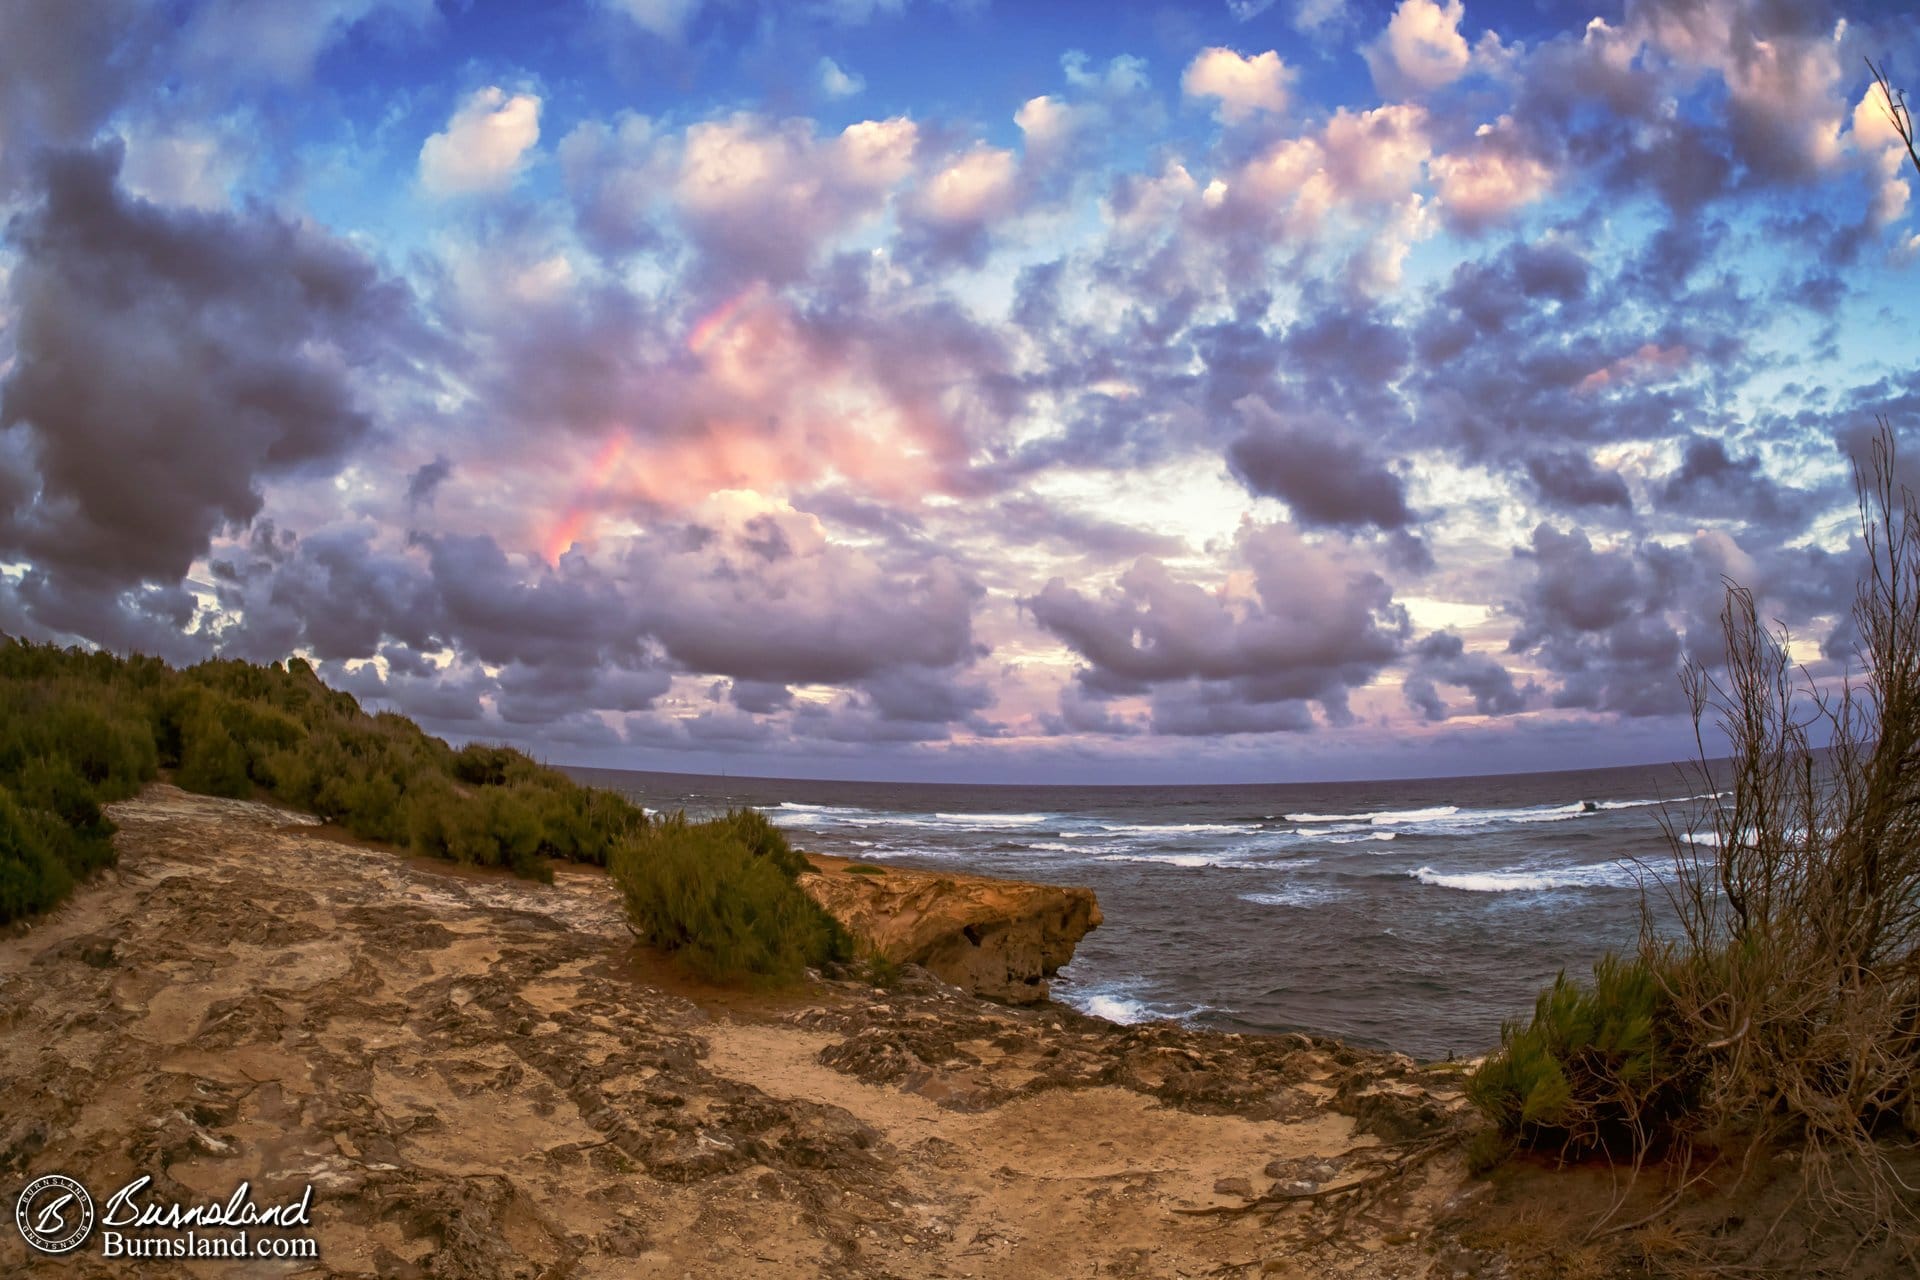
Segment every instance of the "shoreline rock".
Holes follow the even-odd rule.
[[[971,994],[1012,1004],[1038,1004],[1050,999],[1049,979],[1070,961],[1079,940],[1103,921],[1093,890],[954,873],[938,873],[893,866],[879,867],[829,855],[807,854],[815,872],[801,875],[800,886],[863,944],[894,964],[914,964]]]

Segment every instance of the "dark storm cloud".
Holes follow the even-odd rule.
[[[1248,399],[1238,406],[1249,430],[1230,444],[1226,455],[1233,472],[1252,492],[1285,500],[1300,523],[1311,527],[1400,529],[1414,518],[1406,503],[1402,481],[1358,445],[1323,420],[1289,424],[1261,401]]]
[[[1562,532],[1544,523],[1535,529],[1527,556],[1536,569],[1520,604],[1521,625],[1509,642],[1510,652],[1535,655],[1560,681],[1550,696],[1554,706],[1616,712],[1630,716],[1673,714],[1686,710],[1677,675],[1690,644],[1711,647],[1711,620],[1722,597],[1717,577],[1693,552],[1650,543],[1631,548],[1596,550],[1583,531]],[[1679,627],[1671,615],[1677,610],[1683,616]]]
[[[904,666],[937,669],[967,665],[981,653],[972,636],[972,613],[983,589],[952,561],[937,557],[897,573],[849,547],[825,542],[803,517],[770,515],[709,532],[701,543],[671,549],[656,541],[635,546],[624,565],[624,596],[634,601],[634,630],[655,637],[669,656],[688,670],[771,684],[843,684],[863,682]],[[774,559],[761,554],[770,530],[797,549]]]
[[[1564,451],[1528,457],[1526,464],[1527,472],[1540,496],[1551,505],[1562,508],[1590,506],[1616,507],[1631,510],[1632,502],[1624,480],[1618,473],[1597,468],[1587,453],[1579,451]]]
[[[808,703],[796,708],[790,722],[791,731],[801,738],[844,744],[905,744],[946,740],[951,736],[951,728],[942,721],[888,717],[877,709],[870,700],[848,694],[827,705]]]
[[[17,580],[0,574],[0,595],[6,602],[3,612],[12,620],[0,629],[30,639],[70,643],[77,638],[119,652],[143,652],[177,663],[191,663],[211,655],[214,639],[203,631],[188,631],[196,621],[197,602],[186,584],[149,584],[104,591],[30,565]]]
[[[898,667],[878,674],[863,682],[862,689],[881,718],[890,721],[908,721],[937,724],[961,721],[991,704],[992,696],[985,686],[976,682],[954,679],[950,673],[919,667]]]
[[[1182,733],[1205,732],[1204,724],[1243,724],[1226,708],[1229,701],[1261,705],[1271,722],[1298,727],[1298,714],[1271,704],[1317,702],[1331,723],[1345,721],[1348,690],[1365,683],[1398,655],[1407,629],[1407,617],[1378,576],[1346,569],[1322,550],[1302,543],[1290,525],[1244,527],[1237,544],[1240,558],[1252,569],[1255,596],[1236,602],[1194,583],[1180,581],[1159,561],[1141,558],[1106,592],[1093,596],[1054,578],[1036,595],[1021,601],[1037,621],[1087,662],[1075,679],[1092,698],[1152,693],[1156,728],[1164,720]]]
[[[1762,469],[1759,456],[1730,457],[1722,440],[1697,435],[1687,442],[1681,466],[1670,474],[1658,491],[1658,500],[1665,509],[1688,515],[1740,519],[1767,528],[1772,535],[1785,540],[1799,531],[1813,512],[1812,495],[1778,485]]]
[[[436,455],[433,459],[417,468],[409,477],[405,497],[410,507],[432,502],[439,488],[451,475],[453,469],[450,460],[444,455]]]
[[[793,701],[791,688],[785,684],[747,680],[725,681],[725,693],[729,701],[742,711],[757,715],[764,715],[789,708]]]
[[[1243,681],[1188,681],[1155,687],[1150,702],[1150,726],[1155,733],[1188,737],[1312,731],[1317,725],[1310,703],[1302,699],[1251,700]],[[1322,705],[1330,723],[1341,724],[1351,721],[1342,690]]]
[[[344,243],[264,214],[172,213],[124,195],[116,186],[120,147],[49,156],[42,173],[43,200],[8,230],[21,257],[11,276],[17,364],[0,387],[0,431],[29,435],[41,487],[36,501],[11,519],[10,550],[26,553],[45,569],[111,587],[180,579],[222,527],[245,524],[261,511],[263,479],[331,469],[373,429],[354,380],[357,369],[387,363],[409,343],[413,323],[408,295]]]
[[[1134,735],[1144,732],[1147,726],[1140,718],[1119,715],[1111,704],[1111,696],[1087,689],[1083,684],[1076,682],[1065,686],[1060,692],[1058,712],[1041,713],[1040,722],[1043,733],[1054,736],[1093,734],[1112,736]]]
[[[430,573],[446,629],[466,653],[489,665],[564,666],[589,669],[614,658],[636,666],[645,664],[644,631],[629,595],[599,573],[565,562],[560,570],[516,566],[489,535],[441,536],[425,542]]]
[[[982,589],[944,557],[893,568],[849,548],[826,542],[804,516],[764,514],[714,526],[664,526],[634,543],[616,566],[569,555],[557,568],[507,554],[490,536],[418,535],[403,552],[382,551],[369,527],[344,526],[296,540],[262,527],[259,544],[215,561],[215,588],[228,618],[221,637],[229,653],[267,661],[302,647],[335,662],[451,650],[461,668],[498,668],[498,677],[472,690],[493,696],[500,722],[517,725],[556,723],[573,711],[641,712],[668,690],[671,670],[726,678],[726,695],[742,710],[765,714],[792,707],[790,684],[834,684],[848,690],[854,715],[835,733],[843,739],[864,719],[920,722],[917,737],[937,736],[930,727],[972,718],[990,700],[984,687],[963,675],[983,651],[972,637],[972,615]],[[418,661],[389,675],[385,697],[417,705],[416,681],[435,678]],[[361,673],[356,689],[378,678]]]
[[[440,593],[415,558],[380,551],[372,526],[339,526],[301,539],[268,526],[252,541],[250,561],[215,560],[216,591],[224,606],[244,619],[224,637],[229,655],[274,662],[303,647],[325,661],[372,658],[388,640],[427,651],[440,647],[444,624]]]
[[[1411,668],[1402,688],[1407,701],[1429,722],[1443,721],[1457,712],[1442,699],[1438,686],[1449,685],[1464,689],[1473,699],[1473,713],[1484,716],[1510,715],[1525,709],[1530,699],[1541,692],[1531,681],[1525,688],[1516,687],[1511,672],[1490,655],[1466,652],[1461,638],[1453,633],[1435,632],[1417,643],[1410,652]]]
[[[628,713],[647,711],[671,687],[671,676],[658,669],[633,670],[601,665],[586,667],[555,663],[532,666],[515,662],[500,669],[496,707],[501,719],[511,724],[546,725],[563,721],[575,713],[589,710]]]
[[[390,666],[384,679],[376,666],[367,663],[350,670],[344,662],[322,663],[317,670],[329,686],[343,689],[374,709],[393,709],[431,728],[444,728],[464,734],[482,733],[489,724],[481,698],[491,693],[494,683],[480,669],[461,663],[444,670],[423,663],[403,651],[388,650]]]
[[[154,29],[155,10],[134,0],[10,0],[4,19],[4,38],[0,38],[0,202],[29,180],[33,155],[39,147],[87,144],[148,61],[160,32]]]

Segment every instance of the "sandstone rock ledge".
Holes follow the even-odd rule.
[[[1092,890],[860,863],[824,855],[808,855],[816,871],[801,878],[802,888],[858,938],[894,964],[916,964],[969,993],[1015,1004],[1038,1004],[1049,998],[1048,979],[1069,962],[1080,939],[1103,920]]]
[[[284,810],[155,787],[113,810],[121,861],[52,914],[0,938],[0,1205],[36,1175],[59,1171],[102,1193],[142,1174],[173,1200],[222,1200],[245,1178],[265,1201],[312,1187],[317,1263],[107,1261],[94,1240],[66,1257],[32,1254],[10,1223],[0,1223],[0,1275],[69,1280],[282,1276],[292,1280],[960,1280],[1067,1276],[1322,1280],[1516,1280],[1518,1274],[1456,1233],[1470,1187],[1453,1156],[1421,1165],[1352,1215],[1336,1201],[1303,1200],[1276,1214],[1190,1214],[1354,1180],[1460,1105],[1451,1074],[1306,1036],[1254,1037],[1160,1025],[1118,1027],[1054,1005],[1012,1006],[978,1000],[910,965],[889,990],[837,979],[768,995],[689,989],[626,933],[617,892],[603,872],[562,866],[550,886],[448,867],[351,841]]]

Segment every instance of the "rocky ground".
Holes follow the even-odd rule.
[[[1258,1038],[1102,1023],[1049,1004],[1020,1009],[982,1002],[913,970],[889,992],[845,980],[762,997],[693,989],[632,944],[604,876],[563,868],[553,887],[455,870],[345,839],[286,811],[155,787],[116,809],[122,864],[33,928],[0,938],[0,1190],[8,1204],[31,1176],[63,1171],[102,1193],[144,1172],[181,1200],[223,1199],[243,1177],[266,1199],[312,1184],[320,1263],[138,1263],[139,1273],[474,1277],[1447,1276],[1502,1273],[1500,1261],[1458,1246],[1448,1225],[1477,1193],[1453,1155],[1427,1142],[1459,1105],[1450,1074],[1304,1037]],[[122,1275],[90,1245],[63,1259],[30,1253],[10,1225],[0,1241],[0,1274]],[[1363,1196],[1324,1193],[1398,1163],[1406,1169]],[[1277,1212],[1186,1213],[1238,1209],[1262,1194],[1296,1197]]]

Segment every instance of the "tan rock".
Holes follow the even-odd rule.
[[[1092,889],[1045,885],[978,876],[927,872],[894,866],[879,868],[823,855],[808,855],[816,872],[801,877],[801,887],[863,943],[892,963],[921,965],[944,980],[977,995],[1022,1005],[1048,999],[1048,979],[1071,959],[1078,941],[1102,920]]]

